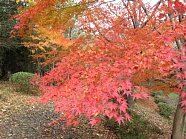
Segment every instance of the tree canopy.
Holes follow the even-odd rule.
[[[127,97],[130,96],[134,99],[148,98],[148,93],[144,92],[144,88],[169,90],[171,86],[177,89],[173,90],[181,93],[181,106],[186,111],[186,94],[185,85],[186,69],[185,42],[186,22],[185,17],[186,7],[184,3],[177,0],[173,1],[159,1],[153,6],[140,0],[132,1],[123,1],[116,3],[101,1],[95,1],[91,0],[74,2],[75,1],[47,0],[39,0],[24,9],[20,8],[19,14],[13,17],[19,21],[14,28],[13,34],[27,39],[31,34],[32,38],[36,38],[43,42],[37,43],[29,43],[29,47],[37,47],[42,45],[44,47],[50,47],[51,51],[42,53],[46,56],[47,63],[57,61],[56,66],[38,80],[34,80],[39,86],[44,95],[39,101],[46,103],[51,100],[54,101],[55,111],[65,113],[61,116],[67,119],[67,125],[73,124],[75,125],[79,123],[78,117],[84,115],[89,119],[92,126],[100,122],[102,114],[114,119],[120,124],[125,120],[130,120],[130,116],[127,112],[128,106]],[[76,29],[78,34],[84,34],[77,37],[71,37],[72,29]],[[54,58],[47,56],[55,54]],[[71,34],[65,37],[65,33]]]

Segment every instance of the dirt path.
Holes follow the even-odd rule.
[[[25,111],[20,113],[15,113],[10,116],[2,118],[3,122],[3,123],[0,124],[0,128],[1,132],[0,138],[5,139],[35,139],[73,139],[71,138],[78,139],[106,139],[111,138],[115,139],[115,137],[112,137],[111,133],[100,126],[99,128],[90,128],[90,126],[86,123],[82,124],[78,127],[74,128],[69,128],[66,130],[61,130],[62,127],[65,122],[66,121],[63,121],[59,124],[48,126],[48,122],[49,124],[53,119],[57,118],[57,114],[53,112],[51,107],[47,106],[41,108],[37,107]]]
[[[0,99],[0,138],[3,139],[117,139],[116,135],[113,134],[112,131],[105,129],[103,125],[101,125],[97,127],[91,128],[89,124],[88,125],[85,119],[83,122],[84,123],[77,127],[70,127],[66,130],[62,130],[65,121],[60,122],[60,123],[55,125],[49,126],[47,125],[59,116],[53,112],[53,108],[50,104],[45,106],[37,104],[38,105],[33,106],[32,107],[28,101],[32,98],[32,96],[10,93],[12,94],[8,94],[8,98],[6,97]]]

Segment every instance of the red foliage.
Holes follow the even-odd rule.
[[[123,2],[122,6],[115,6],[110,4],[97,8],[91,2],[87,5],[94,8],[80,10],[79,13],[84,13],[78,21],[81,26],[81,29],[87,32],[87,36],[94,33],[94,39],[86,37],[72,46],[68,47],[69,53],[59,57],[60,60],[53,69],[44,75],[38,82],[39,87],[43,93],[42,97],[39,101],[45,104],[50,100],[54,101],[55,108],[55,112],[62,112],[67,121],[67,125],[74,124],[79,124],[78,117],[84,115],[89,119],[92,126],[99,123],[102,115],[106,115],[110,118],[114,118],[120,124],[126,120],[131,120],[127,112],[128,106],[127,101],[125,96],[131,96],[135,99],[147,98],[148,95],[143,88],[143,83],[152,80],[165,80],[176,71],[176,77],[181,79],[180,88],[186,85],[185,79],[186,75],[185,55],[186,51],[185,46],[185,41],[181,44],[183,49],[175,48],[172,42],[182,38],[186,39],[186,23],[184,19],[181,23],[174,18],[174,21],[167,16],[170,14],[175,16],[182,15],[184,18],[185,5],[177,0],[175,2],[165,1],[160,7],[157,3],[154,8],[150,7],[144,10],[144,5],[141,0],[134,2]],[[40,23],[33,15],[40,15],[44,16],[46,13],[40,13],[36,10],[49,12],[55,3],[43,0],[42,3],[37,4],[29,10],[18,16],[20,22],[14,27],[22,33],[29,19],[36,24],[46,27],[44,23]],[[182,99],[181,106],[186,107],[186,102],[183,92],[182,92]],[[58,24],[52,26],[55,31],[59,31]],[[44,18],[47,23],[54,23],[55,20],[51,21]],[[64,30],[66,23],[59,29]],[[180,72],[175,70],[180,68]],[[73,13],[77,13],[76,9]],[[78,46],[80,43],[81,47]]]

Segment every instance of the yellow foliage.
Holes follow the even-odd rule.
[[[59,45],[57,46],[61,46],[65,49],[69,49],[67,48],[72,45],[75,42],[72,40],[70,40],[64,37],[64,35],[58,30],[54,30],[45,28],[41,26],[38,26],[36,30],[40,35],[39,38],[41,40],[45,40],[45,43],[41,44],[44,45],[47,47],[49,46],[46,46],[50,44],[48,43]],[[33,39],[35,39],[38,37],[33,37]]]
[[[34,0],[16,0],[17,5],[19,2],[27,2],[31,4],[35,4],[37,2]]]
[[[40,47],[38,48],[44,52],[46,52],[46,51],[42,46],[38,46]]]
[[[35,54],[35,50],[31,50],[31,53],[34,54]]]

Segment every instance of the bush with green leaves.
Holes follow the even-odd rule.
[[[161,102],[163,103],[167,103],[165,97],[163,96],[155,96],[154,99],[155,103],[157,104]]]
[[[175,107],[170,105],[166,103],[161,102],[159,103],[158,104],[158,105],[160,112],[161,115],[167,118],[171,118],[169,117],[174,114],[176,108]]]
[[[38,87],[36,85],[32,85],[30,82],[30,78],[31,79],[35,77],[33,73],[25,72],[18,72],[16,73],[15,73],[11,75],[9,81],[10,81],[16,84],[15,86],[16,90],[17,91],[28,94],[33,94],[33,92],[37,92],[38,91]]]
[[[165,95],[163,91],[164,90],[160,90],[158,91],[152,92],[151,96],[155,97],[154,98],[154,100],[156,104],[161,103],[159,102],[167,103],[166,100]]]
[[[159,90],[159,91],[152,92],[151,95],[152,96],[154,97],[159,96],[164,96],[164,94],[163,90]]]

